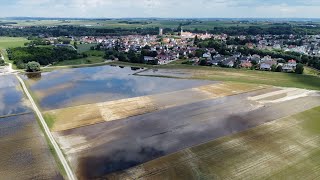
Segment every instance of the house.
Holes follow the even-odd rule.
[[[233,67],[235,63],[236,59],[235,57],[230,57],[225,60],[221,62],[223,66],[229,67]]]
[[[272,61],[272,57],[270,56],[264,56],[261,60],[261,62],[270,61]]]
[[[260,70],[271,70],[272,65],[277,65],[277,62],[272,60],[267,60],[269,61],[263,61],[260,65]]]
[[[211,61],[212,66],[213,65],[217,65],[221,62],[226,60],[226,57],[222,56],[214,56],[212,60]]]
[[[240,66],[244,68],[251,68],[252,67],[252,63],[249,61],[241,61],[241,62]]]
[[[292,60],[294,59],[290,60],[289,59],[288,63],[286,63],[282,66],[282,70],[285,72],[293,72],[296,68],[297,65],[296,60]]]
[[[144,56],[144,60],[145,62],[154,61],[156,59],[154,57],[146,56]]]
[[[170,60],[170,56],[167,55],[162,53],[163,54],[159,54],[157,57],[157,59],[166,61]]]
[[[212,55],[211,57],[211,53],[207,52],[208,53],[204,53],[202,57],[206,59],[211,59]]]

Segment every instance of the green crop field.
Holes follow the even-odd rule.
[[[250,22],[246,21],[247,22],[228,20],[216,20],[194,19],[190,20],[180,19],[108,19],[104,20],[9,20],[2,20],[1,23],[7,23],[13,26],[55,26],[66,25],[79,26],[99,28],[122,28],[126,29],[145,28],[155,28],[159,27],[166,28],[176,28],[181,24],[186,30],[190,29],[209,30],[215,27],[236,27],[234,26],[243,27],[256,26],[263,27],[268,26],[274,24],[270,22],[253,22],[255,21]],[[293,25],[297,25],[302,24],[297,22],[289,22]]]
[[[54,66],[62,66],[75,65],[86,64],[90,64],[101,63],[105,61],[102,57],[96,56],[90,56],[86,58],[84,58],[71,60],[67,60],[59,62],[54,64]]]
[[[14,48],[15,47],[24,46],[24,42],[25,43],[29,41],[25,38],[23,37],[0,37],[0,49]]]
[[[89,51],[92,46],[96,46],[98,44],[79,44],[78,43],[77,48],[78,53],[82,53],[88,51]]]
[[[124,172],[111,175],[107,178],[134,179],[318,179],[320,176],[320,125],[319,121],[320,113],[320,106],[313,109],[288,117],[277,120],[243,132],[233,135],[224,137],[204,144],[183,150],[177,153],[154,160]]]

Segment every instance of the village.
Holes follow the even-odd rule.
[[[225,34],[216,35],[212,34],[201,34],[182,31],[173,35],[163,34],[163,29],[159,28],[159,35],[132,35],[116,37],[88,37],[88,36],[76,38],[72,36],[72,40],[79,41],[80,44],[87,44],[98,45],[100,50],[111,50],[116,49],[121,52],[126,53],[130,51],[141,53],[142,49],[150,52],[143,56],[143,63],[164,65],[179,60],[185,60],[183,64],[210,66],[245,68],[269,71],[288,72],[294,72],[298,63],[296,59],[292,59],[286,60],[282,58],[278,58],[267,55],[263,56],[256,54],[243,54],[237,50],[241,45],[250,49],[290,52],[307,56],[320,56],[320,50],[319,46],[320,42],[320,36],[302,36],[297,37],[293,35],[288,37],[276,35],[242,36],[229,36]],[[227,43],[227,48],[233,50],[227,55],[221,54],[214,48],[201,48],[194,43],[198,38],[200,41],[211,40]],[[111,60],[119,61],[119,58],[112,56]],[[49,38],[48,40],[53,40]]]

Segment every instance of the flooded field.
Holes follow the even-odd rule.
[[[30,111],[29,107],[28,109],[29,103],[24,97],[17,79],[12,75],[7,75],[5,76],[1,76],[0,85],[0,117],[5,117],[14,114],[22,114],[30,112]]]
[[[133,75],[138,70],[125,67],[102,66],[85,68],[58,70],[48,73],[43,73],[40,77],[29,79],[25,77],[33,93],[40,105],[47,122],[54,136],[67,158],[73,170],[79,179],[94,179],[104,177],[117,179],[128,178],[138,179],[148,177],[144,172],[149,170],[143,169],[140,165],[176,152],[186,149],[188,157],[193,155],[189,153],[188,148],[248,130],[267,123],[309,110],[320,105],[320,92],[294,88],[282,88],[272,86],[233,82],[223,82],[195,80],[153,77],[149,76],[170,76],[186,78],[202,76],[201,72],[194,71],[190,74],[185,71],[174,70],[144,71],[139,75],[151,75],[147,76],[139,76]],[[143,170],[133,169],[131,175],[129,171],[136,166]],[[190,161],[191,164],[198,161]]]
[[[59,172],[55,161],[49,149],[45,138],[38,125],[33,114],[31,113],[25,115],[13,116],[5,118],[0,118],[0,142],[1,146],[0,151],[0,179],[63,179]]]
[[[210,99],[169,108],[153,112],[109,122],[104,122],[88,126],[63,131],[55,132],[54,135],[71,163],[72,166],[80,179],[97,178],[110,173],[120,171],[183,149],[203,143],[221,137],[243,131],[277,119],[304,111],[320,105],[320,98],[319,93],[311,91],[295,89],[265,88],[264,89],[232,96],[222,97],[215,99]],[[284,96],[277,96],[284,93]]]
[[[29,108],[29,101],[24,96],[17,79],[12,74],[7,76],[1,76],[0,87],[0,142],[1,146],[0,151],[0,179],[63,179],[59,172],[55,161],[50,151],[44,136],[33,113],[32,109]]]
[[[108,179],[148,179],[152,180],[171,179],[238,179],[302,179],[311,180],[320,178],[320,124],[319,120],[320,114],[320,106],[288,117],[283,118],[237,134],[225,137],[194,147],[185,149],[174,154],[157,159],[131,169],[122,172],[109,175],[104,178]]]
[[[213,81],[180,80],[175,79],[161,78],[141,77],[130,75],[138,71],[135,69],[124,67],[102,66],[98,67],[94,67],[59,70],[47,73],[42,73],[41,77],[36,79],[31,79],[25,78],[30,86],[43,110],[48,110],[68,107],[101,102],[110,101],[121,99],[136,97],[181,90],[214,83]]]

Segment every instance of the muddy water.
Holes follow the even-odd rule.
[[[23,113],[30,112],[30,111],[27,106],[26,101],[23,94],[20,90],[20,86],[15,76],[11,75],[6,75],[8,76],[1,76],[0,79],[0,117],[15,114],[19,114]]]
[[[59,172],[54,159],[49,149],[42,132],[29,106],[29,101],[24,96],[23,92],[21,91],[19,83],[15,76],[11,75],[0,77],[0,179],[63,179]]]
[[[203,85],[212,84],[212,81],[182,80],[165,78],[143,77],[131,75],[136,72],[134,68],[124,67],[101,66],[99,67],[91,67],[75,69],[58,70],[48,73],[43,73],[40,79],[35,80],[31,79],[28,80],[31,88],[39,99],[41,107],[45,110],[55,109],[91,103],[110,101],[119,99],[135,97],[186,89]]]
[[[1,146],[0,151],[0,179],[63,179],[58,170],[56,163],[51,154],[47,144],[38,124],[33,114],[29,113],[24,115],[7,117],[8,118],[0,118],[0,142]]]

